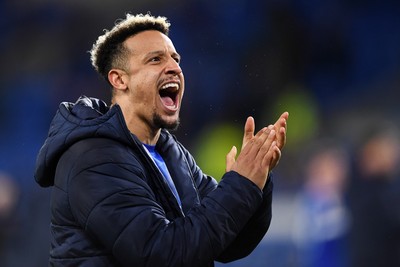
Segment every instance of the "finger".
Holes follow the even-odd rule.
[[[260,139],[263,134],[266,134],[268,137],[268,135],[271,130],[271,128],[264,127],[254,136],[248,141],[247,142],[246,146],[243,146],[241,152],[241,153],[246,154],[250,154],[248,153],[253,152],[257,153],[258,150],[264,141],[265,137],[262,140]]]
[[[244,148],[247,143],[254,137],[255,126],[255,122],[253,117],[249,116],[246,121],[244,129],[244,133],[242,145],[242,148]]]
[[[226,172],[229,172],[232,168],[232,167],[235,162],[235,160],[237,152],[237,148],[234,146],[233,146],[226,156]]]
[[[263,159],[263,164],[269,165],[269,171],[271,171],[278,163],[280,159],[281,155],[281,151],[277,145],[275,141],[271,144],[271,145],[270,149]]]
[[[285,112],[281,114],[281,118],[283,118],[287,120],[288,120],[289,114],[289,112],[285,111]]]
[[[257,152],[256,159],[257,161],[258,159],[261,163],[264,156],[270,149],[271,145],[274,141],[275,137],[275,130],[268,127],[259,138],[259,141],[256,143],[259,144],[259,148]]]
[[[275,162],[275,166],[278,164],[282,155],[282,153],[280,149],[278,148],[280,147],[275,147],[275,149],[273,150],[275,150],[274,154]]]
[[[270,171],[271,170],[278,165],[279,162],[281,157],[281,151],[278,146],[276,146],[272,149],[274,149],[274,153],[273,154],[271,163],[270,167]]]
[[[281,149],[285,146],[286,142],[286,128],[280,128],[278,133],[277,136],[277,146]]]
[[[275,123],[274,125],[276,129],[278,129],[282,127],[285,127],[286,129],[286,123],[288,119],[289,115],[288,111],[281,114],[281,115]]]
[[[286,137],[287,121],[289,114],[288,112],[284,112],[279,118],[274,125],[275,129],[277,133],[277,144],[280,149],[282,149],[286,143]]]

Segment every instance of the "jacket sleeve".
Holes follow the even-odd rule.
[[[68,189],[69,205],[76,220],[91,238],[106,247],[123,266],[194,266],[205,266],[211,264],[234,240],[263,202],[262,192],[253,183],[234,172],[226,173],[223,181],[203,198],[200,205],[195,207],[184,217],[171,221],[167,220],[164,212],[153,192],[143,179],[144,173],[134,156],[129,156],[129,149],[120,147],[116,148],[111,146],[88,150],[85,154],[85,161],[79,161],[80,155],[76,157],[79,162],[71,171]]]
[[[272,173],[270,173],[266,184],[262,192],[262,203],[254,213],[244,227],[240,231],[232,243],[222,251],[216,260],[223,262],[230,262],[244,257],[250,254],[256,247],[265,235],[270,225],[272,217],[272,196],[273,184]],[[212,180],[214,179],[204,174],[196,164],[195,161],[188,151],[183,148],[191,168],[201,196],[204,196],[214,189]],[[221,181],[222,182],[227,178],[224,176]],[[244,177],[241,178],[248,180],[249,183],[253,183]]]
[[[269,228],[271,222],[272,216],[272,193],[273,183],[271,174],[263,191],[263,200],[260,206],[245,226],[240,232],[234,241],[224,250],[222,254],[218,256],[217,261],[223,262],[227,262],[239,259],[248,256],[256,247],[260,242],[265,235]]]

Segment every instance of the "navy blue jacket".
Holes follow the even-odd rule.
[[[165,181],[138,139],[128,131],[119,105],[115,105],[110,108],[103,102],[94,98],[82,97],[75,103],[62,102],[51,124],[48,136],[38,155],[34,179],[43,187],[53,186],[51,201],[51,239],[50,266],[145,266],[150,267],[213,266],[215,260],[226,262],[247,256],[258,244],[268,229],[271,219],[272,184],[271,177],[263,192],[251,181],[232,171],[225,174],[219,184],[211,177],[203,174],[188,151],[167,131],[163,129],[156,147],[166,162],[182,202],[182,210]]]

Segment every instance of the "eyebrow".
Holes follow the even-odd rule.
[[[146,58],[148,58],[155,55],[161,55],[165,54],[165,51],[161,50],[156,50],[158,51],[152,51],[146,54],[145,57]],[[174,52],[170,55],[173,56],[177,57],[180,61],[181,57],[180,54],[176,53],[178,52]]]

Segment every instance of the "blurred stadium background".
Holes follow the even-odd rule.
[[[378,155],[376,160],[390,158],[394,167],[388,176],[398,181],[398,129],[400,121],[399,97],[400,93],[400,1],[346,0],[302,0],[260,1],[254,0],[186,1],[180,0],[158,1],[32,0],[18,1],[0,0],[0,71],[0,266],[46,266],[49,246],[49,190],[40,188],[34,183],[33,172],[36,155],[46,136],[49,124],[60,102],[65,101],[73,102],[82,94],[109,100],[109,89],[91,67],[88,52],[96,38],[127,13],[148,13],[167,16],[172,24],[170,36],[182,58],[182,67],[187,81],[180,128],[176,134],[183,144],[191,150],[204,170],[218,179],[224,172],[225,155],[233,144],[240,148],[243,124],[247,116],[254,115],[257,128],[273,122],[283,110],[290,112],[287,146],[280,164],[275,171],[274,215],[270,230],[253,254],[237,262],[216,266],[266,266],[273,267],[350,266],[353,250],[350,242],[357,215],[353,208],[352,196],[366,192],[352,193],[363,164],[360,153],[370,133],[380,129],[394,132],[394,143]],[[335,151],[331,156],[316,156],[323,162],[311,163],[314,154],[333,147]],[[308,202],[303,200],[309,187],[319,190],[315,199]],[[321,216],[322,223],[309,220]],[[393,228],[399,232],[399,224],[395,221]],[[326,177],[309,182],[316,176]],[[323,198],[331,194],[334,200]],[[392,154],[384,154],[392,148]]]

